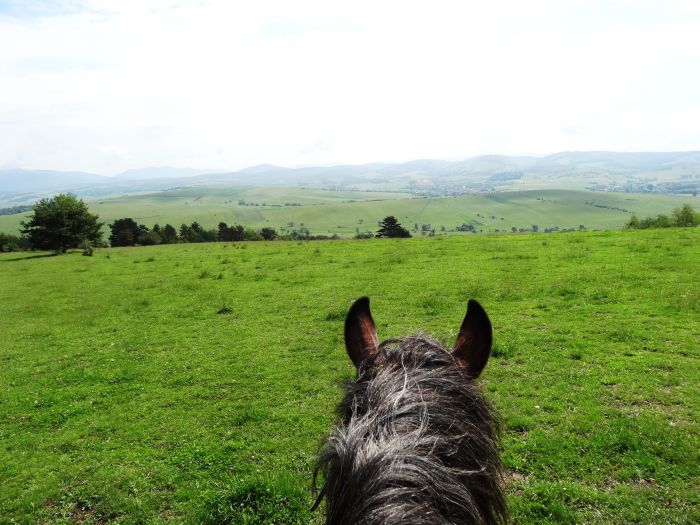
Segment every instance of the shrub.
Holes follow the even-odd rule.
[[[665,228],[670,227],[692,227],[700,224],[700,214],[696,213],[691,205],[686,203],[682,206],[673,210],[671,216],[663,214],[659,214],[655,217],[648,217],[640,220],[634,213],[624,227],[631,229]]]
[[[29,250],[31,247],[29,242],[26,238],[15,235],[0,233],[0,252],[13,252],[18,251]]]

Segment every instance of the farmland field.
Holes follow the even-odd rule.
[[[698,523],[700,519],[700,350],[700,228],[634,231],[440,237],[425,239],[315,242],[227,243],[103,249],[86,258],[78,252],[56,257],[30,253],[0,255],[0,523],[320,523],[322,513],[310,514],[313,459],[332,424],[343,381],[350,379],[354,370],[343,349],[342,332],[345,312],[355,298],[369,294],[380,338],[410,334],[422,329],[451,345],[470,297],[478,299],[490,314],[495,334],[494,353],[480,381],[503,419],[502,455],[507,468],[507,496],[514,523]],[[389,202],[322,206],[379,206],[392,213]],[[494,211],[503,203],[492,197]]]
[[[271,187],[267,188],[193,188],[87,202],[91,209],[108,224],[118,218],[129,217],[150,227],[156,223],[178,225],[196,221],[206,228],[215,228],[220,221],[257,228],[272,227],[283,233],[303,225],[313,234],[337,235],[350,238],[358,232],[376,231],[378,221],[387,215],[395,215],[405,227],[429,225],[438,232],[452,230],[464,223],[474,224],[477,230],[485,233],[530,228],[536,223],[540,231],[557,226],[562,229],[577,228],[582,225],[589,229],[619,229],[626,223],[633,212],[642,217],[662,213],[669,214],[673,208],[688,202],[698,207],[693,197],[664,195],[556,190],[505,192],[438,198],[408,198],[407,194],[375,192],[341,192]],[[0,215],[0,232],[15,233],[28,214]]]

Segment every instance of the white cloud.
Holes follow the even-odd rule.
[[[550,152],[565,149],[700,149],[700,121],[683,117],[699,113],[700,19],[686,2],[520,1],[474,2],[257,2],[145,0],[86,0],[51,4],[44,14],[36,7],[26,16],[0,10],[0,165],[90,170],[106,174],[151,164],[235,169],[257,163],[303,164],[462,156],[486,153]]]

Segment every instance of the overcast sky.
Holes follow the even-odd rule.
[[[236,169],[265,162],[289,166],[439,158],[454,159],[483,154],[543,154],[566,150],[666,151],[700,149],[700,0],[585,0],[394,1],[75,0],[0,0],[0,167],[75,169],[110,175],[131,168],[154,166]]]

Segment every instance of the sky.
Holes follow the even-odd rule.
[[[585,0],[393,1],[275,0],[0,0],[0,168],[79,170],[108,175],[149,165],[233,170],[263,163],[291,166],[394,162],[425,158],[458,159],[484,154],[541,155],[568,150],[669,151],[700,150],[700,0]]]

